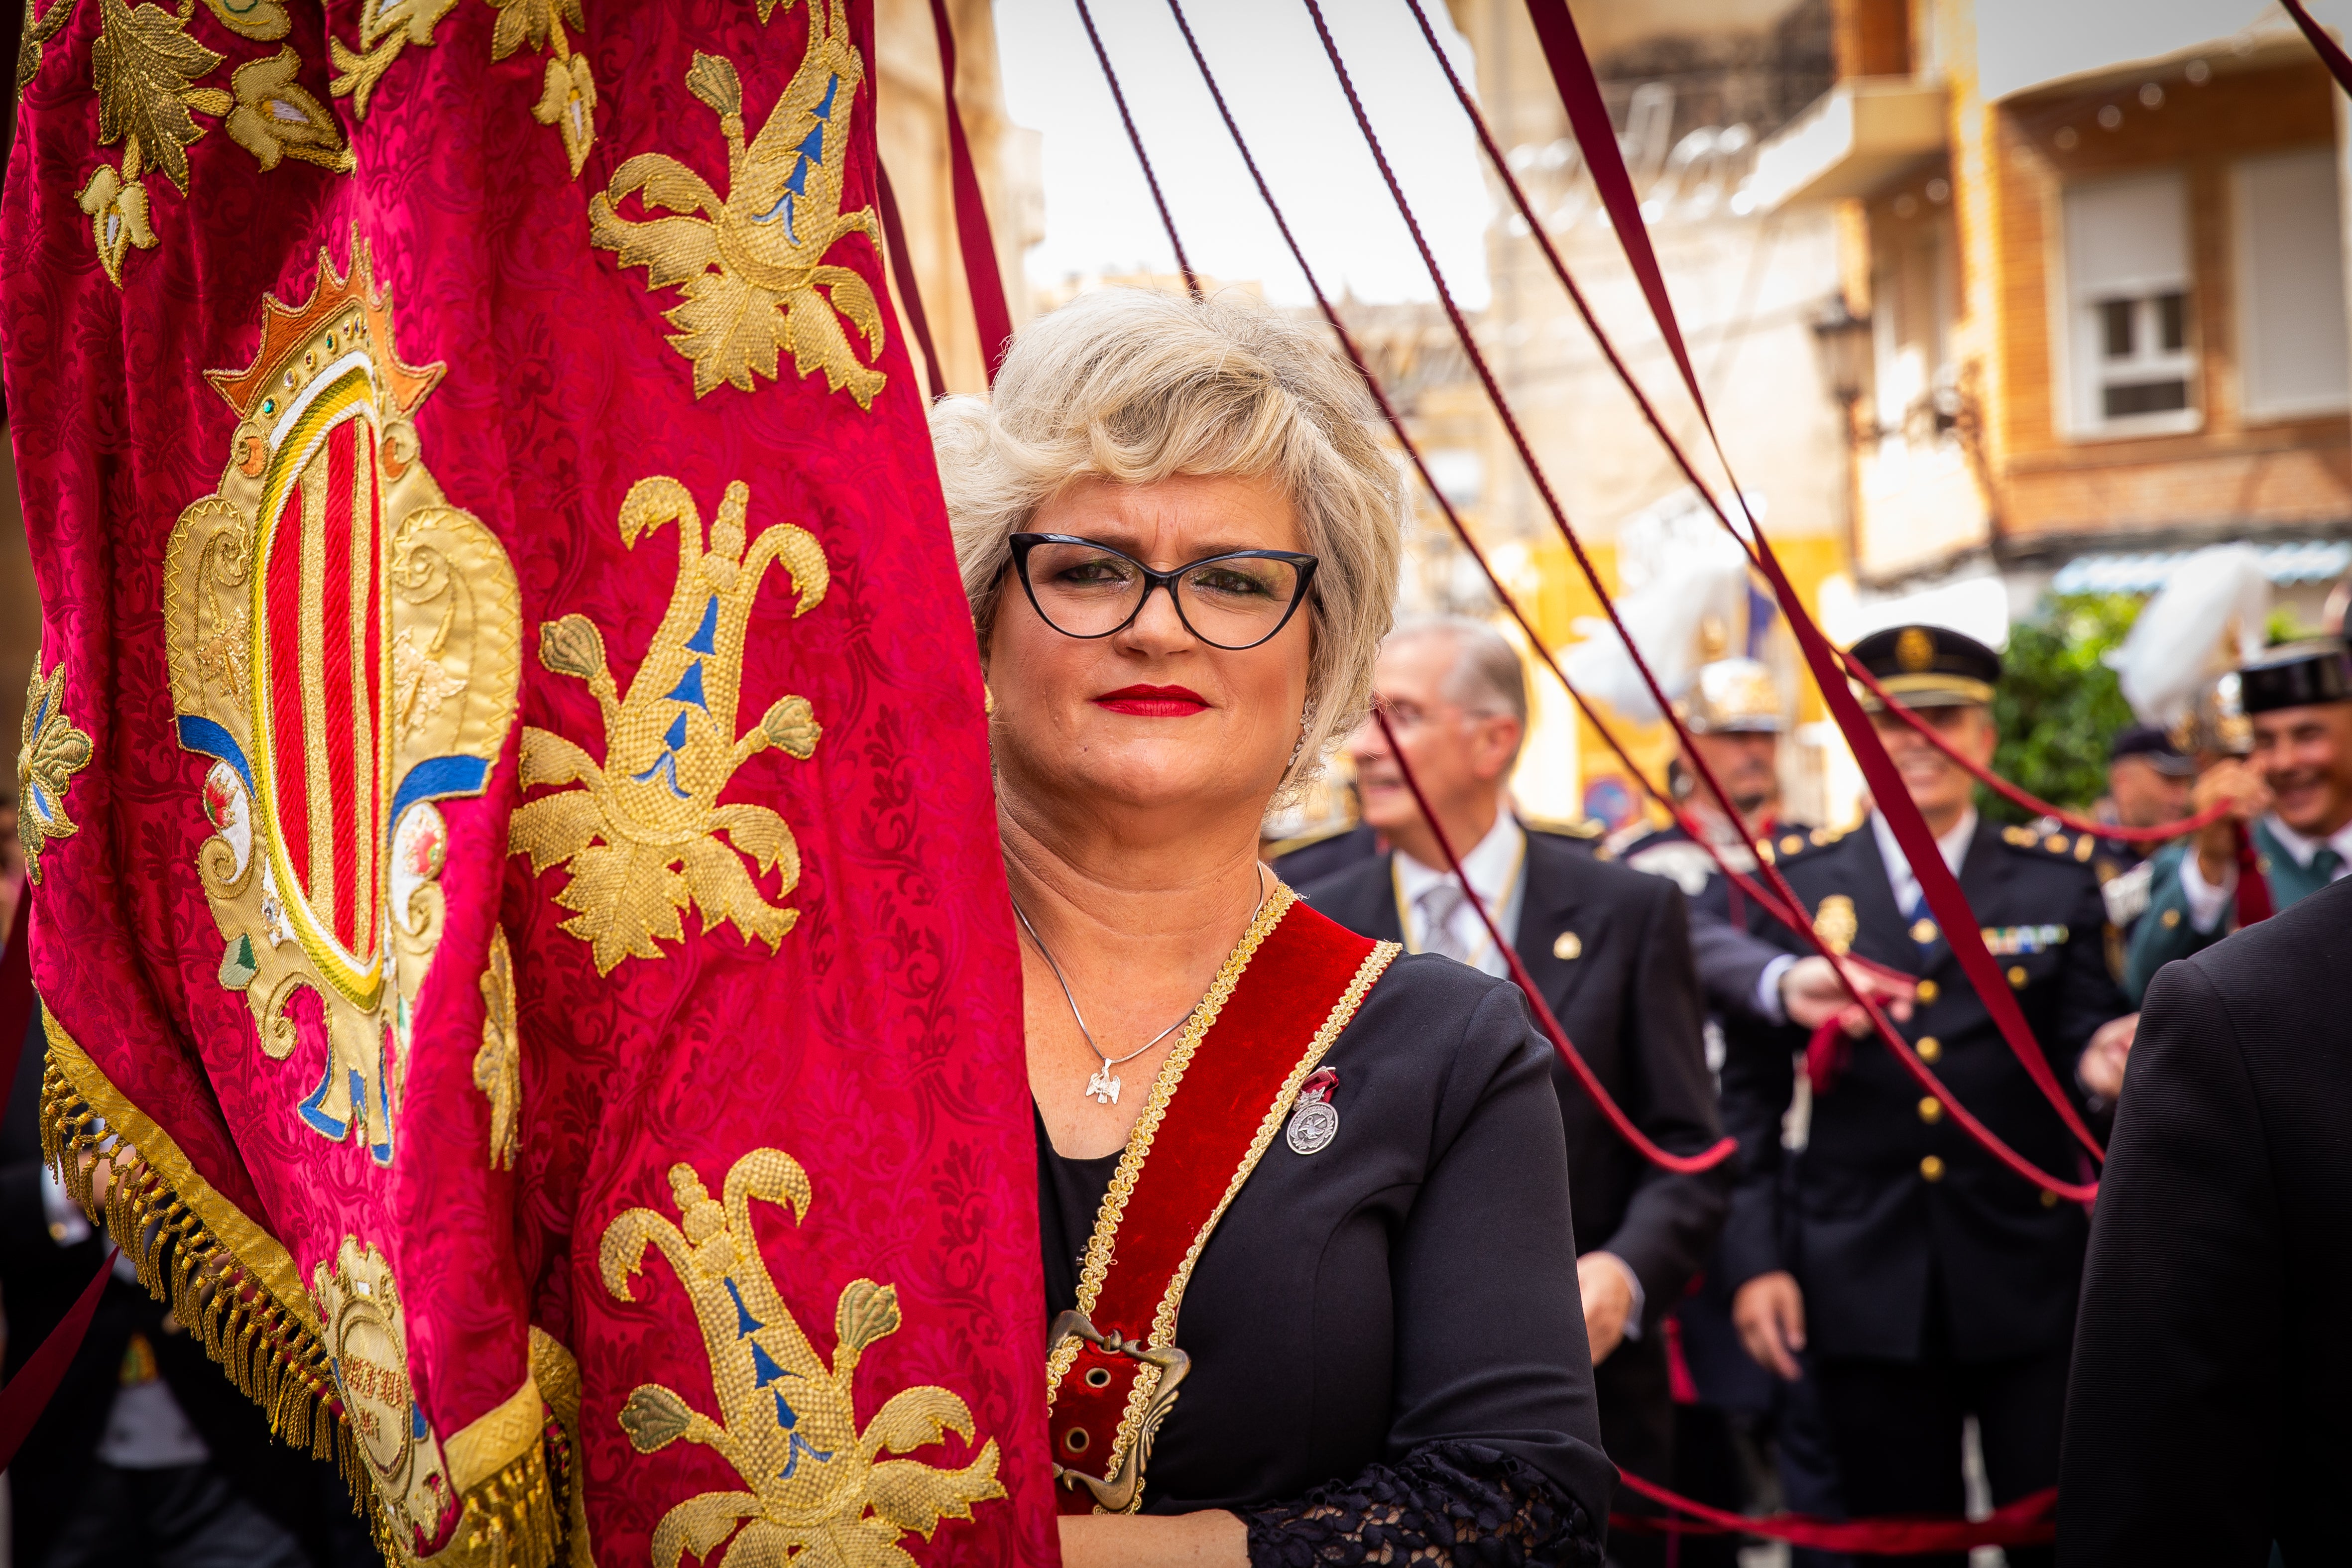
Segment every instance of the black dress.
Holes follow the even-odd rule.
[[[1598,1564],[1614,1472],[1601,1449],[1577,1280],[1563,1137],[1544,1045],[1517,989],[1444,958],[1403,956],[1390,966],[1323,1060],[1337,1075],[1338,1135],[1318,1153],[1300,1156],[1277,1137],[1204,1247],[1183,1299],[1175,1335],[1192,1369],[1150,1454],[1144,1512],[1232,1510],[1247,1522],[1253,1565],[1393,1562]],[[1118,1158],[1067,1160],[1053,1152],[1039,1121],[1042,1245],[1048,1319],[1076,1304],[1079,1259]]]

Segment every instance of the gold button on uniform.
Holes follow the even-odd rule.
[[[1796,854],[1805,847],[1805,841],[1800,835],[1790,834],[1782,838],[1780,843],[1780,853],[1790,855]]]
[[[1573,931],[1563,931],[1555,940],[1552,949],[1555,958],[1561,960],[1574,960],[1580,956],[1581,945],[1580,937]]]
[[[1922,1158],[1919,1168],[1921,1175],[1929,1182],[1940,1181],[1945,1172],[1944,1162],[1937,1156],[1931,1154]]]
[[[1942,1052],[1939,1040],[1934,1037],[1923,1037],[1916,1044],[1915,1049],[1918,1057],[1924,1061],[1932,1063],[1939,1059]]]
[[[1937,1122],[1943,1115],[1943,1108],[1939,1100],[1933,1096],[1922,1097],[1918,1103],[1917,1111],[1922,1121],[1930,1124]]]
[[[2175,929],[2180,924],[2182,916],[2179,908],[2168,908],[2163,910],[2160,918],[2162,925],[2167,929]]]
[[[1909,933],[1915,943],[1925,945],[1934,942],[1937,935],[1937,929],[1931,920],[1922,918],[1914,923]]]
[[[2056,1206],[2059,1201],[2059,1194],[2046,1188],[2041,1192],[2041,1204],[2046,1208],[2053,1208]]]
[[[1924,979],[1917,983],[1915,993],[1916,1002],[1921,1005],[1928,1005],[1934,1003],[1939,994],[1939,988],[1934,981]]]
[[[2011,966],[2007,972],[2007,979],[2013,988],[2022,989],[2028,982],[2027,971],[2021,966]]]

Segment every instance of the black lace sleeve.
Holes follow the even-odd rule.
[[[1443,1568],[1600,1568],[1603,1555],[1601,1522],[1528,1464],[1491,1448],[1470,1443],[1432,1443],[1414,1449],[1398,1465],[1373,1464],[1350,1480],[1325,1485],[1301,1499],[1245,1515],[1251,1568],[1322,1568],[1326,1565],[1422,1564]]]

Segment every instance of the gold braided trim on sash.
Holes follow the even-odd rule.
[[[1077,1298],[1078,1310],[1091,1316],[1115,1252],[1118,1231],[1160,1125],[1199,1044],[1212,1027],[1260,944],[1297,900],[1288,886],[1277,882],[1265,908],[1244,933],[1155,1079],[1148,1105],[1132,1131],[1102,1205],[1082,1264]],[[1164,1349],[1171,1345],[1181,1300],[1201,1251],[1292,1110],[1301,1086],[1355,1015],[1370,988],[1402,951],[1401,943],[1377,942],[1286,1078],[1213,1210],[1198,1230],[1155,1312],[1149,1348]],[[1105,1474],[1116,1474],[1140,1427],[1160,1378],[1160,1367],[1139,1366],[1107,1460]],[[1048,1412],[1079,1351],[1080,1342],[1072,1337],[1056,1347],[1047,1368]],[[1144,1492],[1139,1486],[1129,1511],[1139,1510]]]
[[[141,1282],[197,1340],[236,1386],[266,1412],[273,1434],[297,1449],[338,1464],[388,1562],[416,1563],[413,1544],[389,1528],[356,1437],[345,1415],[313,1303],[283,1245],[207,1183],[164,1130],[123,1096],[45,1006],[41,1016],[47,1042],[39,1118],[43,1158],[71,1196],[135,1263]],[[577,1464],[580,1373],[568,1350],[535,1326],[530,1332],[530,1377],[512,1397],[449,1437],[444,1446],[463,1506],[457,1531],[432,1561],[436,1568],[592,1568]],[[94,1163],[123,1143],[137,1152],[130,1172],[115,1171],[102,1211],[93,1202]]]

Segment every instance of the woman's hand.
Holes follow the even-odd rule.
[[[2078,1063],[2077,1079],[2086,1090],[2110,1104],[2121,1097],[2128,1058],[2136,1035],[2138,1014],[2135,1013],[2109,1020],[2094,1034]]]
[[[1631,1276],[1628,1267],[1614,1256],[1598,1250],[1582,1255],[1578,1261],[1578,1278],[1592,1364],[1601,1363],[1622,1343],[1633,1302]]]
[[[1802,1373],[1794,1355],[1805,1346],[1804,1312],[1801,1290],[1790,1272],[1776,1271],[1752,1278],[1739,1288],[1733,1301],[1732,1321],[1745,1349],[1757,1363],[1786,1381],[1796,1381]]]
[[[1064,1568],[1248,1568],[1247,1530],[1239,1517],[1223,1510],[1172,1516],[1073,1515],[1058,1519]]]

